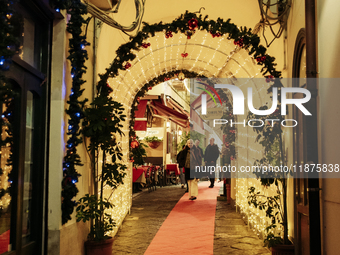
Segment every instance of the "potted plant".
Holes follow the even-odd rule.
[[[123,135],[122,126],[120,122],[125,120],[124,110],[121,104],[114,101],[109,95],[112,89],[108,86],[101,87],[97,86],[98,95],[91,104],[92,107],[87,108],[84,112],[83,133],[89,142],[87,146],[91,163],[92,177],[94,184],[93,194],[87,194],[83,197],[79,199],[76,211],[77,221],[90,222],[90,231],[85,246],[88,255],[101,254],[101,255],[112,254],[112,245],[113,239],[107,233],[112,230],[116,223],[106,211],[114,206],[109,200],[116,187],[123,183],[123,179],[125,175],[126,166],[121,163],[123,155],[117,137]],[[109,186],[112,192],[109,198],[104,198],[104,187]]]
[[[264,240],[265,246],[266,246],[272,249],[272,254],[278,255],[281,254],[294,254],[294,247],[288,238],[287,211],[287,179],[290,172],[279,171],[277,172],[261,171],[254,174],[260,179],[261,186],[268,187],[275,184],[276,194],[272,196],[265,195],[263,192],[257,191],[255,187],[249,187],[248,204],[265,211],[267,217],[271,220],[271,224],[265,228],[266,236]],[[254,163],[259,169],[270,166],[274,167],[286,164],[282,139],[282,133],[281,122],[283,118],[280,114],[279,107],[271,115],[265,116],[254,115],[253,113],[248,113],[248,119],[255,119],[260,120],[265,124],[261,127],[258,126],[253,128],[257,135],[256,142],[258,142],[265,148],[264,157],[255,161]],[[262,106],[259,110],[267,110],[268,106]],[[267,120],[271,120],[275,119],[280,121],[266,121]]]
[[[164,139],[161,139],[155,136],[150,137],[146,136],[145,138],[144,136],[144,139],[152,149],[156,149],[160,144],[163,140]]]

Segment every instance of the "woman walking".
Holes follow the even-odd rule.
[[[189,200],[193,200],[197,199],[198,193],[198,179],[194,178],[196,177],[192,175],[190,175],[190,172],[194,173],[195,166],[199,164],[197,158],[198,152],[195,150],[197,150],[193,145],[193,140],[189,139],[186,146],[180,156],[179,161],[181,161],[181,164],[184,165],[185,171],[185,177],[187,181],[188,184]]]

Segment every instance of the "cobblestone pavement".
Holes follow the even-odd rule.
[[[180,185],[173,185],[160,188],[157,187],[156,191],[149,192],[146,190],[140,193],[134,194],[132,203],[131,214],[126,217],[120,229],[114,238],[113,249],[113,254],[118,255],[128,254],[139,255],[143,255],[149,245],[166,218],[179,200],[185,193],[185,189],[182,189]]]
[[[184,194],[185,189],[182,189],[180,185],[174,185],[160,188],[152,192],[144,191],[140,193],[134,194],[131,214],[127,216],[115,237],[112,254],[119,255],[127,254],[140,255],[144,253],[164,221],[177,202]],[[271,254],[268,250],[262,247],[263,242],[256,237],[252,231],[248,231],[246,226],[242,220],[240,215],[229,205],[224,201],[217,201],[215,225],[214,254],[219,255],[234,255],[243,254],[241,255],[259,254],[267,255]]]
[[[266,248],[263,247],[263,240],[261,240],[254,234],[252,230],[248,230],[248,226],[243,221],[240,214],[235,211],[235,208],[228,204],[224,201],[217,201],[216,209],[215,222],[214,252],[214,255],[271,255],[270,251]]]

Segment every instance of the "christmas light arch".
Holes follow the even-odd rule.
[[[260,39],[258,35],[252,33],[252,30],[245,27],[239,28],[229,20],[225,21],[219,18],[216,20],[208,20],[208,15],[203,18],[201,14],[187,12],[176,19],[171,23],[164,24],[161,22],[157,24],[150,25],[145,22],[141,31],[128,42],[120,46],[116,52],[116,56],[109,67],[107,68],[105,73],[99,75],[100,79],[97,85],[97,90],[103,96],[107,96],[111,93],[112,89],[108,87],[108,80],[117,77],[119,73],[128,70],[131,66],[131,62],[136,58],[136,54],[133,52],[150,46],[146,41],[149,37],[153,37],[158,33],[164,33],[165,38],[171,38],[174,33],[184,33],[189,41],[196,30],[205,31],[213,37],[220,37],[226,35],[228,39],[234,41],[235,46],[247,50],[249,55],[254,58],[258,65],[262,66],[261,73],[269,79],[281,76],[281,72],[276,70],[275,58],[267,54],[267,50],[265,46],[260,45]],[[77,193],[76,182],[79,174],[73,171],[75,165],[81,164],[80,159],[73,156],[71,163],[72,167],[72,173],[68,173],[70,165],[65,161],[64,166],[63,195],[63,223],[68,221],[75,205],[73,199]],[[141,97],[149,88],[167,79],[173,78],[178,71],[173,71],[161,74],[156,78],[145,84],[141,88],[136,94],[132,107],[134,108],[137,97]],[[83,50],[82,45],[87,45],[85,38],[82,38],[77,45],[70,44],[70,51],[75,50],[81,46],[79,50]],[[67,111],[70,117],[74,116],[80,119],[82,117],[80,110],[76,112]],[[82,108],[85,102],[75,102]],[[187,54],[183,52],[180,57],[186,58]],[[78,130],[71,129],[74,134],[78,134]],[[74,69],[78,69],[77,62],[73,66]],[[71,146],[69,149],[75,150],[77,146]],[[79,62],[81,70],[84,62]],[[82,141],[77,140],[77,145]],[[82,76],[83,70],[78,76]],[[78,89],[79,94],[83,91]],[[80,116],[76,116],[79,111]],[[70,31],[73,35],[74,31]],[[73,72],[73,76],[77,77]],[[80,17],[82,15],[76,14]],[[71,153],[76,156],[77,154]]]

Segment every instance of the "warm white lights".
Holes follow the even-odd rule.
[[[189,40],[181,33],[174,34],[171,38],[166,39],[163,33],[157,33],[155,37],[149,38],[150,47],[133,52],[137,56],[131,63],[132,67],[125,71],[120,71],[118,76],[110,80],[110,85],[113,89],[112,98],[124,105],[127,119],[123,125],[125,135],[121,140],[121,145],[124,152],[124,161],[129,167],[124,182],[125,184],[118,187],[110,198],[115,206],[110,212],[118,227],[130,209],[132,192],[132,170],[129,163],[128,153],[129,147],[129,126],[131,105],[138,91],[151,80],[167,72],[183,69],[196,72],[212,77],[234,77],[238,82],[240,77],[247,77],[238,85],[243,91],[248,87],[252,87],[254,92],[254,107],[262,105],[271,101],[266,92],[268,85],[257,84],[256,78],[262,76],[260,69],[253,57],[248,55],[248,51],[235,46],[232,40],[228,40],[226,35],[219,38],[214,38],[205,31],[197,31]],[[254,186],[258,189],[263,189],[258,181],[251,178],[239,178],[236,182],[236,202],[238,207],[258,235],[262,234],[265,228],[269,223],[263,211],[248,206],[247,197],[249,187]],[[256,136],[252,128],[240,126],[237,130],[237,137],[236,144],[237,152],[236,167],[245,166],[252,166],[255,160],[263,156],[263,147],[255,142]],[[189,80],[184,80],[185,89],[190,93]],[[182,59],[181,55],[184,51],[188,53],[188,57]],[[164,95],[168,87],[170,82],[165,84]],[[171,124],[168,120],[165,127],[169,128]],[[178,135],[182,136],[182,130],[178,130]],[[105,190],[108,197],[111,190]],[[265,192],[275,192],[269,189]]]

